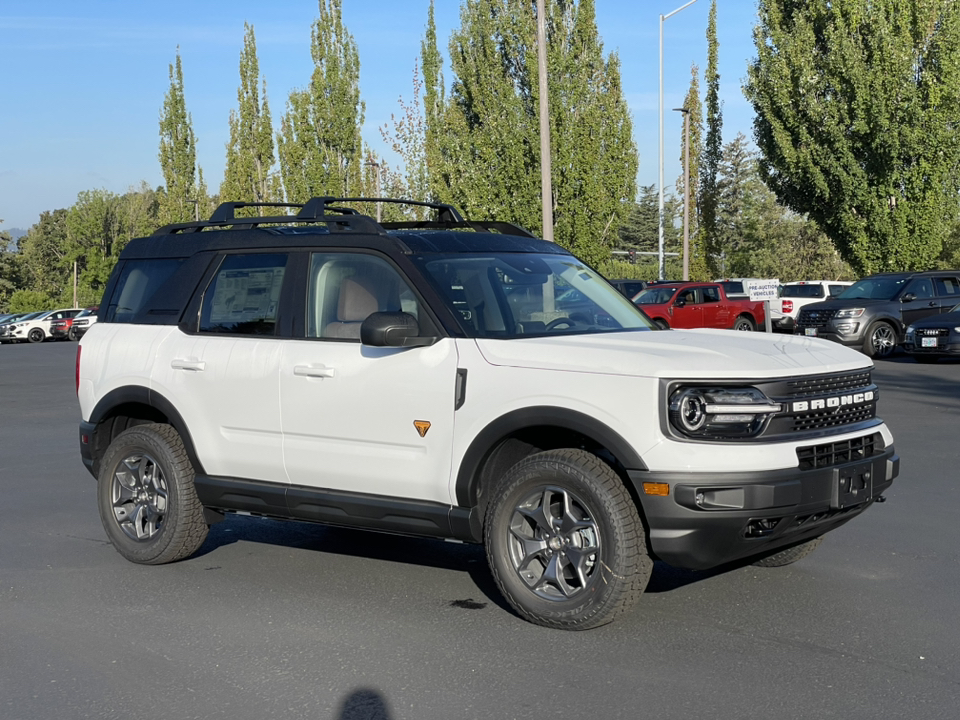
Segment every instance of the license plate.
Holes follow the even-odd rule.
[[[834,472],[834,484],[831,502],[831,507],[835,509],[842,509],[866,502],[872,495],[872,476],[873,468],[872,463],[860,463],[836,468]]]
[[[810,328],[805,328],[803,333],[807,336],[817,336],[818,332],[817,333],[817,328],[814,327]]]
[[[938,337],[921,337],[921,347],[937,347],[938,343]]]

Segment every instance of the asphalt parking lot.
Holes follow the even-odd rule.
[[[960,701],[960,484],[957,479],[960,414],[960,360],[920,366],[904,355],[876,363],[881,413],[894,433],[902,463],[900,476],[882,503],[829,536],[813,555],[785,569],[738,567],[687,573],[658,564],[644,598],[630,615],[597,631],[567,633],[535,627],[512,615],[496,592],[479,547],[240,517],[215,525],[199,554],[174,566],[144,567],[125,562],[107,541],[97,513],[94,482],[79,460],[74,382],[75,343],[0,346],[0,719],[13,720],[46,718],[365,719],[417,720],[463,718],[781,718],[957,718]]]

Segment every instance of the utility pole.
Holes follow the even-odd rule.
[[[554,241],[552,210],[552,193],[549,112],[547,72],[545,13],[545,0],[537,0],[537,27],[538,49],[539,83],[540,139],[541,151],[541,188],[542,210],[542,229],[543,239],[550,242]]]
[[[684,206],[683,229],[683,281],[689,280],[689,203],[690,199],[689,178],[689,109],[685,108],[674,108],[674,110],[683,113],[684,121],[684,163],[683,167],[684,177]]]
[[[376,210],[376,219],[378,223],[382,222],[382,203],[380,200],[381,196],[381,165],[379,162],[371,160],[367,160],[364,164],[368,167],[374,168],[376,172],[376,193],[377,197]]]

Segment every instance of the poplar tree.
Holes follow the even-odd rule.
[[[702,107],[699,94],[698,66],[694,64],[691,68],[691,81],[682,106],[688,111],[689,133],[689,192],[686,196],[690,206],[688,215],[689,221],[689,250],[690,254],[689,267],[690,279],[700,281],[711,279],[697,198],[697,190],[699,186],[700,168],[700,159],[703,154],[703,130]],[[682,203],[685,196],[683,175],[681,174],[676,183],[677,197]],[[685,140],[683,132],[681,132],[680,162],[683,168]],[[681,206],[681,219],[683,210]]]
[[[717,8],[716,0],[713,0],[709,13],[706,37],[708,46],[707,65],[704,77],[706,89],[705,103],[706,109],[706,131],[700,165],[700,173],[698,193],[699,217],[703,247],[709,272],[714,275],[718,274],[717,258],[723,250],[718,234],[717,221],[717,174],[722,155],[722,113],[719,95],[718,46],[716,18]]]
[[[527,0],[463,0],[460,26],[451,37],[450,48],[453,83],[442,117],[432,122],[443,131],[428,135],[427,152],[431,181],[439,184],[437,195],[462,207],[470,215],[514,222],[531,229],[540,226],[540,192],[539,97],[535,14]],[[637,157],[628,110],[623,98],[618,56],[605,57],[597,31],[593,0],[566,1],[548,0],[546,17],[551,140],[554,228],[556,241],[594,264],[606,258],[636,194]],[[426,87],[436,87],[427,68],[435,66],[429,34],[423,45]]]
[[[360,62],[356,43],[342,21],[341,0],[320,0],[318,18],[312,28],[311,52],[314,68],[308,89],[291,91],[277,137],[277,145],[280,170],[287,201],[302,202],[316,195],[349,195],[352,179],[362,176],[363,146],[360,130],[364,120],[365,104],[361,101],[359,82]]]
[[[178,47],[175,65],[169,65],[170,87],[165,97],[160,119],[160,145],[159,158],[165,182],[165,193],[160,202],[159,219],[163,224],[193,220],[200,207],[194,203],[206,202],[202,173],[198,173],[196,162],[196,141],[192,126],[192,120],[186,108],[182,66]]]
[[[244,46],[241,52],[239,65],[240,83],[238,90],[238,108],[229,112],[230,137],[227,147],[224,179],[220,189],[221,201],[233,200],[257,202],[267,202],[272,200],[270,171],[275,161],[272,123],[266,93],[266,82],[263,80],[263,99],[261,103],[259,91],[260,78],[254,28],[245,24]]]
[[[782,204],[815,220],[858,274],[933,267],[957,215],[960,151],[956,121],[960,113],[960,4],[946,0],[808,0],[759,0],[754,39],[757,57],[749,66],[744,93],[755,109],[754,132],[764,178]]]

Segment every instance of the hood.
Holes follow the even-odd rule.
[[[824,374],[872,367],[871,361],[859,352],[826,340],[801,336],[705,329],[692,330],[642,331],[503,340],[476,339],[481,355],[492,365],[576,372],[664,378],[761,379],[797,374]]]
[[[911,322],[910,325],[914,327],[948,327],[960,326],[960,311],[951,312],[933,315]]]

